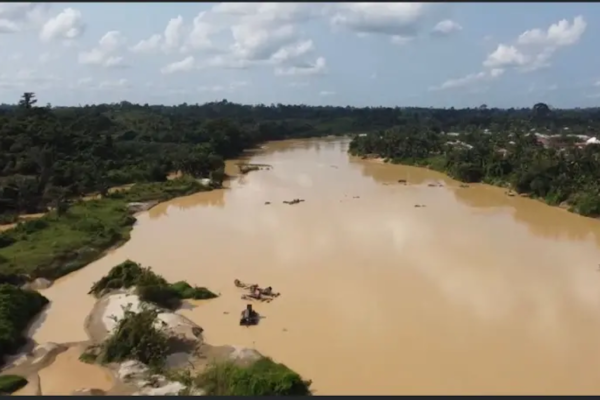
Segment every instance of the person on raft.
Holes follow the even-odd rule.
[[[258,323],[259,317],[257,312],[253,310],[252,306],[251,304],[247,304],[246,309],[242,310],[241,316],[240,325],[244,325],[247,326],[251,325],[255,325]]]

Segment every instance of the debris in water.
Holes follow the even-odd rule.
[[[298,204],[305,201],[304,199],[295,199],[291,201],[283,201],[284,204],[293,205]]]

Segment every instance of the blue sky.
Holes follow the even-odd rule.
[[[221,99],[251,104],[270,103],[325,105],[465,107],[483,105],[502,107],[530,106],[541,101],[556,107],[584,107],[600,105],[600,54],[593,38],[600,37],[600,4],[584,3],[175,3],[4,3],[0,4],[0,45],[4,56],[0,72],[0,102],[14,102],[23,91],[35,91],[41,104],[68,105],[122,101],[156,104],[202,103]]]

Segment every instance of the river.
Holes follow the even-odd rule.
[[[348,139],[270,142],[263,151],[252,154],[251,162],[273,165],[271,170],[255,171],[230,181],[229,188],[168,201],[139,216],[130,241],[93,264],[62,279],[43,292],[53,303],[32,333],[36,342],[72,342],[86,339],[83,323],[95,300],[86,291],[113,266],[128,258],[152,267],[170,281],[182,280],[208,287],[222,295],[217,300],[195,303],[180,312],[204,327],[206,340],[213,345],[230,344],[252,346],[313,380],[317,394],[600,394],[600,223],[533,200],[506,196],[503,190],[482,185],[460,188],[459,183],[432,171],[355,159],[347,155]],[[238,327],[238,315],[245,304],[232,280],[237,279],[272,287],[283,294],[271,303],[254,306],[265,317],[257,328]],[[306,199],[296,206],[281,203],[296,198]],[[441,187],[428,187],[431,182],[441,183]],[[408,185],[399,184],[398,179],[407,179]]]

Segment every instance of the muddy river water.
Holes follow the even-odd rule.
[[[170,281],[183,280],[221,292],[220,299],[195,303],[180,312],[204,327],[207,341],[213,345],[234,344],[254,347],[311,379],[318,394],[600,394],[600,223],[524,198],[506,196],[501,189],[476,185],[466,188],[440,174],[425,170],[358,160],[347,156],[348,139],[273,142],[251,157],[253,162],[269,164],[274,167],[231,180],[229,188],[170,201],[140,215],[129,242],[100,260],[60,280],[43,292],[53,303],[32,334],[38,343],[85,341],[84,320],[95,300],[86,294],[92,284],[116,264],[128,258],[150,266]],[[257,328],[238,327],[238,316],[245,303],[233,283],[234,279],[273,287],[283,295],[269,304],[256,304],[256,309],[265,317]],[[292,207],[281,202],[298,198],[306,201]],[[399,179],[407,179],[408,185],[397,184]],[[438,181],[443,187],[427,186]]]

